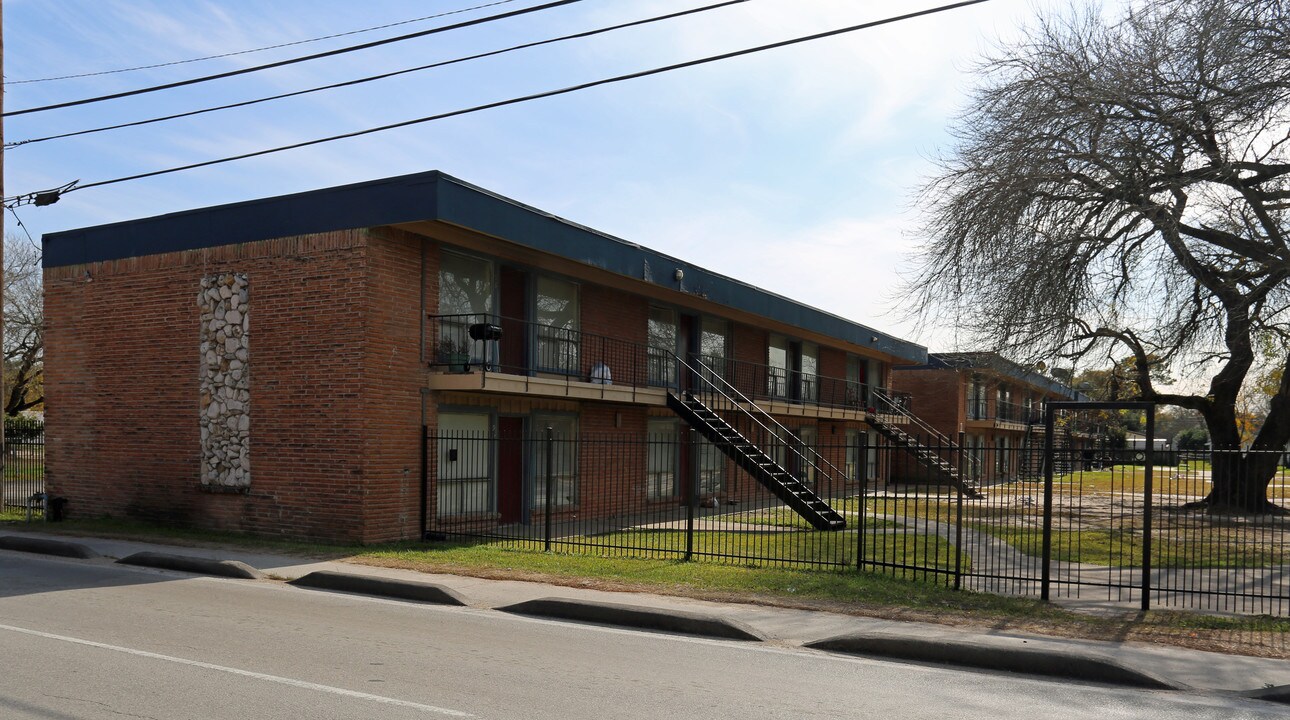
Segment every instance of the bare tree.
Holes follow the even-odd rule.
[[[919,267],[910,284],[925,319],[952,307],[975,338],[1018,356],[1130,356],[1137,397],[1200,412],[1216,448],[1228,450],[1213,467],[1213,489],[1203,504],[1212,512],[1282,512],[1265,495],[1276,468],[1275,454],[1244,451],[1282,449],[1290,438],[1290,373],[1283,372],[1260,431],[1250,446],[1242,448],[1236,415],[1238,398],[1263,347],[1274,346],[1273,362],[1283,369],[1290,364],[1290,47],[1287,0],[1145,0],[1112,21],[1092,7],[1037,21],[1023,39],[982,62],[978,89],[954,128],[957,143],[920,197],[930,212]],[[1211,371],[1207,390],[1188,395],[1160,388],[1152,373],[1172,363]]]
[[[4,414],[10,416],[43,403],[43,299],[40,251],[24,238],[9,236],[5,238],[4,259],[4,372],[7,395],[4,399]]]

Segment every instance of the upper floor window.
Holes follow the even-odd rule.
[[[537,337],[535,345],[537,370],[575,375],[579,373],[579,350],[580,344],[578,286],[574,283],[539,275],[536,282],[535,320]]]
[[[800,352],[800,370],[798,376],[798,398],[806,402],[817,402],[819,391],[819,346],[813,343],[802,342]]]
[[[445,251],[440,257],[438,312],[440,317],[435,339],[437,346],[434,350],[440,362],[456,356],[469,356],[471,362],[481,362],[489,355],[489,349],[485,343],[472,340],[468,332],[471,325],[494,322],[495,273],[493,261]]]
[[[788,396],[789,360],[789,343],[785,336],[773,334],[769,338],[768,346],[767,393],[771,398],[783,398]]]
[[[970,379],[967,386],[966,405],[966,414],[969,419],[984,419],[988,416],[987,410],[986,386],[983,378],[974,375]]]
[[[675,387],[677,383],[677,366],[674,355],[678,344],[678,325],[676,311],[669,308],[650,307],[647,330],[649,383],[656,386]]]
[[[714,371],[721,372],[728,357],[728,346],[729,324],[726,320],[708,316],[704,316],[701,321],[699,352],[704,362],[710,366]]]

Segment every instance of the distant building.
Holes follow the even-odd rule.
[[[926,364],[894,367],[892,388],[908,395],[912,412],[932,430],[957,443],[960,437],[967,453],[965,473],[979,483],[994,483],[1038,474],[1041,468],[1039,454],[1044,442],[1043,412],[1047,402],[1085,398],[1061,383],[990,352],[930,353]],[[1090,445],[1091,436],[1084,429],[1062,428],[1058,432],[1059,448],[1082,448]],[[919,466],[906,464],[893,470],[893,478],[924,472]]]

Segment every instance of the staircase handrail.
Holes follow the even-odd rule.
[[[906,419],[928,435],[938,440],[941,445],[959,453],[961,457],[965,457],[970,467],[972,477],[980,477],[980,460],[974,453],[967,452],[952,439],[898,404],[880,388],[874,387],[871,391],[876,398],[884,403],[898,415]]]
[[[679,365],[689,370],[691,376],[700,378],[734,407],[741,411],[763,430],[772,435],[780,438],[791,434],[787,428],[777,421],[769,414],[701,360],[694,356],[693,361],[708,373],[708,377],[698,371],[673,353]],[[785,443],[785,447],[803,461],[810,464],[816,471],[826,476],[830,481],[835,477],[842,478],[844,483],[847,476],[813,449],[810,449],[811,454],[831,470],[832,474],[828,473],[818,464],[808,459],[800,450],[789,443]],[[740,405],[740,401],[756,409],[758,413],[784,434],[773,431],[759,420],[757,416]],[[738,402],[708,378],[709,376],[718,380],[738,397]]]

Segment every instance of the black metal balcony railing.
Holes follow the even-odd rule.
[[[451,315],[431,315],[429,366],[451,373],[475,372],[563,378],[567,381],[634,388],[693,386],[697,380],[713,381],[716,375],[755,402],[774,401],[866,412],[881,412],[870,384],[713,356],[696,356],[693,372],[679,363],[671,348],[658,348],[601,335],[490,314],[459,314]],[[908,394],[887,392],[887,396],[898,401],[908,411],[910,400]],[[700,373],[703,378],[688,378],[690,373]]]
[[[978,398],[968,397],[966,404],[966,418],[973,420],[982,420],[989,419],[988,410],[988,404],[986,398]]]
[[[996,419],[1003,421],[1017,423],[1024,423],[1028,421],[1027,415],[1022,405],[1010,402],[997,402]]]

